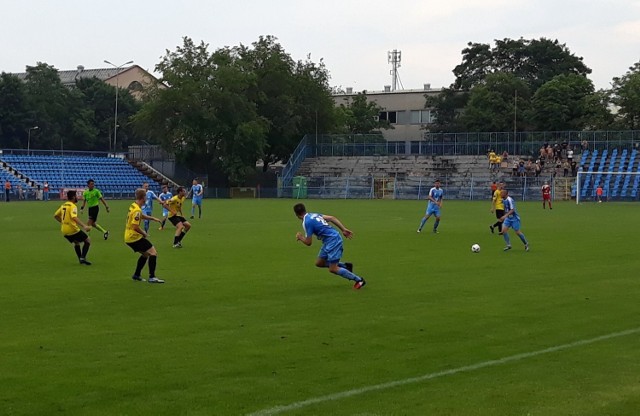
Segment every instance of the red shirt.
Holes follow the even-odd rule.
[[[599,196],[601,196],[603,194],[603,190],[602,187],[598,187],[596,190],[596,194]]]
[[[543,196],[550,196],[551,192],[551,188],[550,185],[543,185],[542,188],[542,192]]]

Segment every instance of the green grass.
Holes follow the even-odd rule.
[[[101,210],[100,221],[112,231],[108,242],[93,230],[90,267],[80,266],[52,216],[59,202],[1,204],[2,248],[0,303],[0,415],[242,415],[385,383],[399,381],[553,347],[639,327],[640,306],[639,261],[636,244],[640,220],[637,204],[586,204],[556,203],[553,211],[542,210],[539,203],[519,203],[524,230],[533,250],[525,254],[521,242],[512,234],[513,251],[503,254],[503,238],[489,233],[488,226],[493,220],[489,202],[445,201],[439,235],[415,232],[425,207],[424,201],[376,201],[306,200],[309,210],[338,216],[356,235],[345,243],[345,257],[369,283],[358,292],[346,281],[312,265],[320,245],[316,240],[310,249],[294,241],[301,226],[292,211],[293,200],[204,200],[205,218],[196,221],[181,250],[171,249],[173,227],[159,233],[154,227],[150,238],[159,251],[158,274],[168,282],[159,286],[130,281],[137,257],[121,240],[128,201],[111,201],[111,215]],[[320,402],[283,412],[288,415],[637,415],[640,408],[640,332],[567,349],[426,380]],[[483,246],[479,255],[469,251],[474,242]]]

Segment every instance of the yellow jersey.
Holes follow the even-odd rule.
[[[139,240],[143,238],[143,235],[136,231],[135,226],[140,226],[142,219],[142,211],[140,206],[134,201],[129,208],[124,236],[125,243],[131,243]]]
[[[501,190],[497,189],[494,193],[493,197],[494,205],[496,210],[504,210],[504,205],[503,200],[501,196]]]
[[[58,209],[54,215],[61,218],[61,231],[63,235],[67,236],[75,234],[80,231],[80,227],[78,225],[75,220],[77,217],[77,205],[69,200],[62,205]]]
[[[181,197],[178,195],[176,195],[167,201],[168,208],[169,206],[169,212],[170,210],[168,217],[170,218],[182,213],[182,206],[186,198],[187,197]]]

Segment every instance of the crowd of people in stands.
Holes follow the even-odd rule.
[[[501,167],[511,167],[511,176],[518,177],[538,177],[544,172],[555,177],[575,177],[579,168],[578,163],[574,158],[574,150],[566,141],[560,144],[556,143],[552,145],[548,143],[544,143],[539,150],[539,154],[537,158],[517,158],[510,161],[509,155],[505,150],[501,155],[492,149],[489,150],[488,155],[490,172],[494,173],[499,171]],[[582,147],[584,151],[585,143],[582,143]]]

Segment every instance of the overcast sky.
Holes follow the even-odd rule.
[[[183,36],[208,43],[211,51],[224,46],[250,45],[261,35],[274,35],[294,60],[304,59],[309,53],[314,62],[323,59],[331,75],[331,86],[352,87],[356,90],[381,90],[392,81],[386,52],[396,49],[403,52],[399,77],[405,89],[421,89],[426,82],[434,88],[450,85],[454,80],[452,69],[461,62],[461,52],[468,42],[493,43],[494,39],[541,38],[559,39],[594,72],[589,76],[597,88],[608,88],[613,77],[625,74],[629,67],[640,60],[640,0],[315,0],[228,0],[112,0],[101,2],[88,0],[3,0],[0,9],[3,18],[0,27],[0,72],[23,72],[26,66],[44,62],[61,69],[75,69],[79,64],[89,68],[105,67],[105,59],[117,65],[130,60],[152,72],[167,49],[172,50],[182,43]]]

